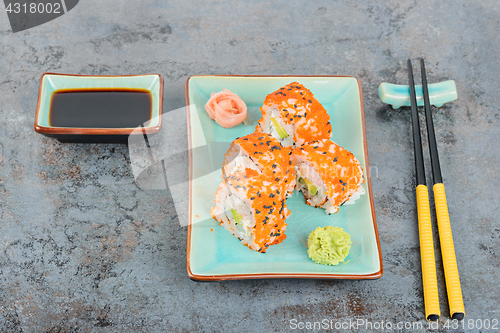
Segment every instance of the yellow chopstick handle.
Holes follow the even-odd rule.
[[[428,190],[426,185],[418,185],[416,189],[418,219],[421,259],[424,296],[424,298],[426,319],[434,321],[438,319],[440,315],[440,311],[438,291],[435,260],[432,228],[429,203]]]
[[[454,319],[463,319],[465,314],[461,288],[452,234],[444,185],[441,183],[437,183],[433,187],[437,218],[443,264],[450,311],[450,316]]]

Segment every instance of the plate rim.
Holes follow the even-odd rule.
[[[376,220],[369,162],[364,109],[362,87],[358,78],[350,75],[295,75],[291,74],[279,75],[269,75],[223,74],[219,75],[213,74],[203,75],[191,75],[186,79],[185,88],[185,96],[187,119],[187,128],[189,171],[188,214],[188,222],[187,245],[186,254],[187,272],[190,279],[198,281],[216,281],[233,280],[256,279],[286,278],[325,279],[346,279],[350,280],[357,279],[379,279],[383,274],[383,265],[379,234]],[[356,80],[359,91],[364,153],[366,168],[365,173],[369,197],[373,223],[377,247],[380,267],[379,271],[368,274],[335,274],[313,273],[267,273],[233,274],[207,275],[194,274],[191,270],[190,263],[191,237],[192,213],[192,152],[191,131],[189,89],[189,79],[197,77],[296,77],[340,78],[352,78]]]

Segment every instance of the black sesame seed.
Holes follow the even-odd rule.
[[[308,100],[309,103],[312,103],[312,100]]]
[[[333,162],[337,162],[338,158],[339,157],[335,157],[333,161]]]

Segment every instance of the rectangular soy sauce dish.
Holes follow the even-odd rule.
[[[375,279],[381,277],[383,272],[382,257],[376,221],[370,175],[361,84],[354,76],[298,76],[204,75],[190,77],[186,83],[186,95],[189,155],[189,190],[187,256],[187,271],[191,279],[204,281],[273,278],[359,279]],[[240,244],[239,240],[223,228],[211,217],[210,212],[215,192],[221,179],[220,169],[224,158],[223,153],[203,154],[203,150],[194,148],[230,142],[237,138],[254,132],[256,123],[261,117],[259,109],[267,95],[294,81],[301,83],[314,94],[316,98],[325,108],[330,116],[332,125],[332,140],[353,153],[360,162],[365,174],[364,188],[366,193],[352,205],[344,206],[337,214],[327,215],[324,210],[306,205],[302,194],[296,192],[286,202],[292,214],[287,220],[287,238],[280,244],[271,246],[264,254],[253,251]],[[346,261],[336,266],[319,265],[313,262],[307,255],[307,237],[312,230],[329,225],[341,227],[350,234],[353,243]],[[212,92],[218,92],[225,88],[240,96],[247,105],[253,124],[248,126],[242,123],[226,130],[208,117],[204,107]]]
[[[34,126],[35,131],[49,137],[55,138],[62,142],[87,143],[127,143],[129,135],[138,127],[143,126],[143,134],[153,134],[159,132],[162,125],[160,116],[163,111],[163,77],[159,74],[129,75],[80,75],[49,73],[44,73],[41,77],[40,82],[39,93]],[[96,118],[96,124],[89,126],[87,121],[80,126],[77,122],[67,126],[62,125],[54,126],[51,122],[51,111],[54,96],[66,92],[86,92],[84,91],[99,92],[144,92],[150,95],[150,119],[144,123],[131,123],[125,127],[120,119],[119,110],[113,110],[117,115],[116,127],[111,120],[104,126],[100,127]]]

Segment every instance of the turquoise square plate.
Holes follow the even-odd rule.
[[[186,83],[186,103],[188,107],[188,139],[190,151],[190,186],[187,255],[187,268],[189,277],[196,280],[217,280],[269,278],[375,279],[380,277],[383,271],[381,251],[376,223],[367,150],[362,94],[360,83],[356,78],[347,76],[191,76]],[[286,202],[292,214],[287,221],[286,239],[280,244],[269,247],[265,254],[253,251],[241,245],[239,241],[217,223],[210,215],[214,194],[221,179],[221,169],[224,151],[208,154],[194,148],[221,143],[229,143],[236,138],[252,133],[260,116],[259,108],[268,94],[293,81],[300,82],[311,91],[329,113],[333,129],[332,140],[354,153],[365,171],[365,194],[352,205],[344,205],[337,214],[327,215],[323,210],[306,205],[302,194],[297,192]],[[307,255],[307,238],[312,229],[329,225],[341,227],[352,236],[352,246],[345,263],[334,266],[316,264]],[[227,130],[209,118],[204,107],[212,92],[217,92],[225,88],[231,90],[240,96],[247,105],[254,124],[248,126],[241,124]]]

